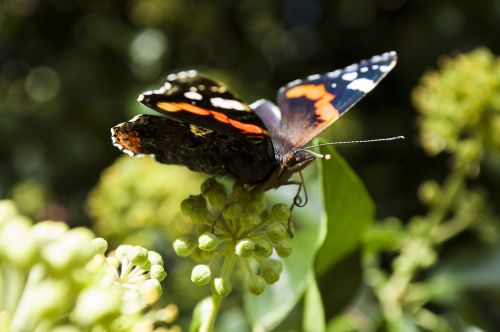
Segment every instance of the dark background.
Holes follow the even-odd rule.
[[[83,206],[88,192],[96,183],[101,171],[121,154],[111,143],[109,128],[143,111],[135,100],[139,92],[159,85],[168,73],[194,68],[222,80],[248,102],[264,97],[274,101],[276,90],[287,82],[310,74],[330,71],[382,52],[396,50],[399,55],[398,65],[384,81],[352,111],[325,132],[326,139],[361,139],[405,135],[409,139],[401,142],[343,146],[338,149],[364,181],[376,202],[379,216],[408,217],[422,209],[415,195],[418,184],[428,178],[442,179],[447,171],[446,157],[428,158],[417,145],[416,114],[410,102],[410,94],[424,71],[436,65],[438,56],[485,46],[500,54],[500,0],[473,1],[389,0],[297,1],[235,1],[143,0],[131,1],[5,0],[0,2],[0,197],[12,197],[16,183],[34,181],[50,199],[36,217],[63,219],[73,225],[90,223]]]

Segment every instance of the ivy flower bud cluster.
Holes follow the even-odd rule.
[[[439,71],[429,72],[423,76],[420,84],[413,92],[413,101],[416,108],[421,114],[419,121],[421,133],[421,144],[428,154],[433,155],[443,152],[457,153],[457,160],[468,163],[475,162],[481,159],[483,153],[482,148],[486,146],[494,147],[498,152],[500,148],[500,89],[500,61],[489,51],[485,49],[478,49],[469,53],[442,59]]]
[[[232,288],[229,278],[236,263],[240,263],[246,274],[246,289],[256,295],[262,293],[265,289],[267,284],[273,284],[278,280],[282,271],[282,261],[271,257],[274,252],[281,257],[288,257],[291,253],[291,248],[288,229],[288,223],[290,216],[290,210],[285,204],[277,204],[268,210],[264,201],[264,192],[257,188],[249,188],[235,183],[232,193],[228,195],[225,187],[212,178],[205,181],[201,186],[201,194],[191,196],[183,201],[181,205],[182,212],[191,219],[192,223],[196,225],[194,235],[176,239],[173,245],[176,254],[182,257],[190,257],[198,263],[192,270],[191,278],[192,282],[198,285],[204,285],[210,283],[213,294],[221,296],[227,295]],[[220,266],[222,260],[223,262],[218,274],[213,273]]]
[[[152,331],[158,319],[158,312],[164,313],[161,317],[173,321],[175,310],[169,309],[170,315],[165,315],[165,309],[146,309],[157,301],[162,292],[160,282],[166,275],[160,255],[137,246],[119,246],[117,250],[106,256],[108,245],[104,239],[98,238],[88,229],[82,227],[71,229],[64,223],[53,221],[43,221],[35,224],[29,219],[19,214],[14,204],[9,200],[0,201],[0,285],[0,331],[102,331],[131,330],[140,326],[140,331]]]

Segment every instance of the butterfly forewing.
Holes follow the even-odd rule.
[[[267,131],[261,119],[252,111],[248,105],[242,101],[222,84],[206,77],[199,75],[195,70],[169,75],[161,88],[156,90],[145,92],[139,96],[138,100],[144,105],[157,111],[172,119],[183,122],[202,126],[231,136],[244,137],[255,142],[260,142],[267,139]]]
[[[228,176],[244,183],[257,183],[263,181],[276,166],[272,147],[258,146],[262,150],[257,150],[255,144],[242,138],[229,136],[223,133],[197,125],[184,123],[161,116],[147,115],[140,115],[127,122],[122,123],[112,128],[112,138],[114,145],[124,152],[130,155],[153,155],[156,160],[162,163],[184,165],[192,170],[214,175]]]
[[[304,79],[294,81],[281,88],[278,93],[278,105],[281,111],[282,120],[279,130],[280,135],[276,140],[275,144],[283,146],[285,150],[294,147],[301,147],[307,143],[346,112],[377,85],[395,65],[397,57],[395,52],[388,52],[335,71],[320,75],[311,75]]]

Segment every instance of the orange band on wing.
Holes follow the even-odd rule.
[[[225,123],[246,133],[251,134],[264,134],[265,130],[258,126],[253,124],[244,123],[230,118],[224,113],[211,110],[204,109],[194,105],[188,103],[182,102],[178,103],[174,102],[169,103],[167,102],[159,102],[155,105],[164,111],[171,112],[175,112],[184,111],[195,114],[205,116],[211,116],[216,120],[220,122]]]
[[[286,93],[286,98],[297,98],[304,97],[309,100],[316,101],[314,105],[315,109],[315,113],[317,117],[321,120],[323,125],[327,125],[334,121],[339,117],[339,113],[337,109],[330,103],[336,96],[328,92],[323,84],[318,85],[300,85],[290,88]]]

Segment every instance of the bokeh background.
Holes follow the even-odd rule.
[[[270,1],[246,0],[239,1],[147,0],[122,1],[100,0],[2,0],[0,4],[0,196],[14,199],[25,214],[37,219],[63,220],[72,226],[94,224],[94,217],[88,213],[87,196],[97,184],[104,169],[112,164],[121,154],[111,143],[109,128],[145,111],[136,101],[138,93],[158,86],[166,74],[187,69],[196,69],[225,82],[245,100],[250,102],[260,98],[274,99],[278,88],[290,81],[310,74],[330,71],[389,50],[398,51],[398,65],[383,82],[350,112],[326,131],[324,136],[326,140],[367,139],[405,134],[408,140],[390,143],[341,146],[337,148],[365,183],[376,204],[378,218],[394,216],[404,220],[426,209],[416,198],[417,186],[427,178],[442,179],[448,171],[447,156],[428,157],[417,141],[417,113],[411,102],[411,93],[425,71],[436,67],[440,55],[468,51],[483,46],[500,55],[500,1],[375,0],[304,1],[294,0]],[[500,199],[498,172],[485,170],[475,181],[487,186],[492,203]],[[121,169],[131,183],[147,181],[140,171]]]
[[[222,80],[247,101],[263,98],[274,99],[278,88],[289,81],[314,73],[330,71],[384,51],[395,50],[399,53],[399,64],[382,84],[351,112],[327,131],[326,135],[338,139],[354,139],[406,135],[407,141],[389,144],[347,146],[339,148],[367,185],[377,203],[379,214],[404,216],[418,209],[413,198],[417,183],[446,167],[441,161],[428,159],[415,143],[415,112],[410,103],[410,92],[424,71],[435,65],[440,55],[487,45],[494,53],[500,53],[500,0],[485,0],[479,5],[471,1],[389,0],[297,1],[216,1],[146,0],[128,1],[4,0],[0,5],[0,196],[21,196],[27,192],[45,191],[50,201],[39,213],[77,225],[90,222],[83,208],[88,191],[96,184],[100,172],[121,154],[110,143],[109,128],[143,111],[136,101],[137,95],[144,90],[158,85],[167,74],[183,69],[194,68]]]

